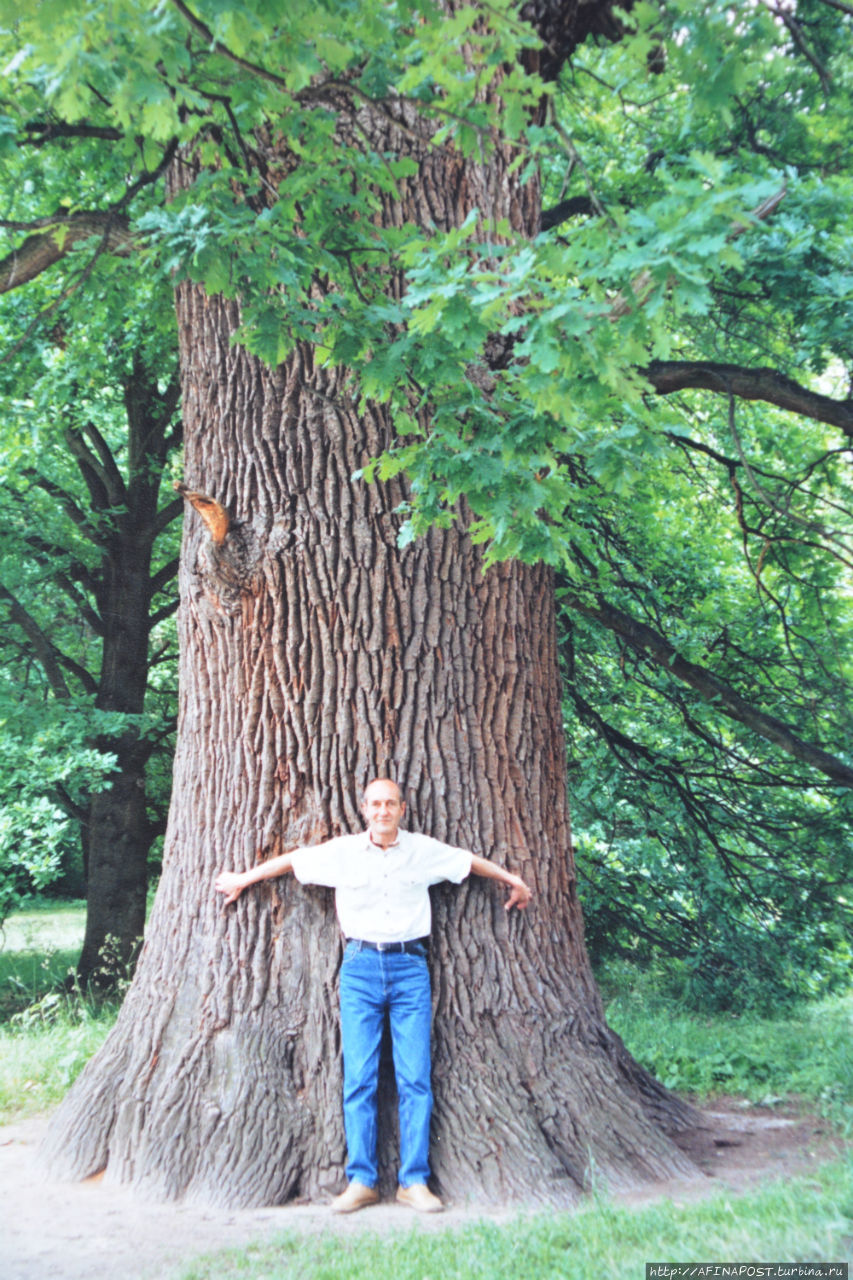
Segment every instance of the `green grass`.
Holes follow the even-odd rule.
[[[75,1009],[70,1001],[66,1006],[49,1004],[41,1021],[22,1026],[6,1024],[0,1027],[0,1124],[45,1110],[58,1103],[88,1060],[99,1048],[115,1021],[116,1009],[106,1006],[90,1010],[81,1004]]]
[[[671,1089],[704,1099],[723,1094],[737,1094],[756,1104],[773,1105],[792,1097],[801,1099],[853,1133],[853,994],[802,1006],[784,1018],[761,1018],[748,1014],[703,1016],[683,1011],[655,987],[653,976],[626,968],[621,971],[621,989],[615,994],[613,972],[605,976],[606,1017],[636,1058]]]
[[[576,1212],[519,1217],[508,1224],[477,1223],[458,1231],[424,1232],[416,1228],[393,1234],[362,1232],[352,1236],[286,1234],[279,1239],[197,1260],[175,1274],[175,1280],[365,1280],[573,1280],[643,1280],[645,1262],[739,1262],[847,1259],[853,1242],[853,1166],[837,1164],[816,1169],[813,1176],[774,1184],[758,1192],[738,1197],[722,1194],[681,1208],[667,1201],[635,1209],[598,1198]]]
[[[17,910],[7,918],[2,927],[3,949],[14,951],[79,946],[85,925],[86,905],[85,900],[40,898],[32,900],[26,907]]]
[[[85,904],[44,900],[15,914],[5,922],[0,960],[0,1123],[47,1109],[59,1101],[86,1062],[99,1047],[115,1020],[117,1006],[65,990],[66,981],[79,956],[85,924]]]
[[[39,999],[65,981],[79,957],[85,925],[85,902],[60,902],[42,899],[6,919],[0,934],[0,1023]]]

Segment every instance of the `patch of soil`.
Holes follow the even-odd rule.
[[[735,1097],[720,1097],[709,1107],[702,1110],[704,1123],[677,1136],[677,1144],[705,1176],[696,1180],[664,1182],[626,1193],[620,1201],[638,1204],[664,1198],[683,1204],[724,1187],[743,1194],[776,1179],[797,1176],[841,1156],[847,1147],[827,1122],[792,1106],[784,1108],[761,1108]]]
[[[444,1230],[477,1220],[504,1221],[513,1216],[512,1209],[486,1213],[481,1207],[449,1206],[444,1214],[419,1218],[395,1204],[383,1204],[348,1217],[332,1216],[323,1205],[302,1205],[250,1210],[219,1210],[186,1203],[164,1204],[147,1202],[129,1189],[101,1177],[75,1184],[48,1181],[39,1167],[36,1151],[49,1117],[38,1116],[0,1128],[0,1198],[5,1223],[0,1238],[0,1275],[5,1280],[147,1280],[166,1280],[197,1255],[261,1240],[286,1229],[347,1234],[366,1230],[387,1231],[415,1225],[424,1230]],[[679,1143],[702,1172],[692,1180],[663,1182],[619,1195],[620,1202],[639,1205],[662,1199],[686,1203],[725,1187],[741,1193],[773,1180],[800,1174],[842,1154],[845,1145],[815,1116],[751,1107],[737,1099],[719,1099],[704,1113],[704,1124],[682,1135]]]

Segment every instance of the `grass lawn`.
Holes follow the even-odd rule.
[[[85,925],[85,902],[42,900],[10,916],[0,930],[0,1021],[4,1021],[16,1011],[40,998],[57,984],[63,982],[79,957]]]
[[[778,1182],[754,1194],[734,1198],[723,1194],[680,1208],[668,1201],[633,1209],[606,1199],[594,1199],[577,1212],[520,1216],[508,1224],[475,1223],[461,1230],[437,1232],[406,1228],[392,1234],[364,1232],[352,1236],[287,1234],[276,1240],[196,1261],[177,1273],[176,1280],[555,1280],[644,1280],[644,1262],[738,1263],[846,1260],[853,1246],[853,1166],[836,1164],[820,1168],[807,1178]]]
[[[14,914],[4,924],[0,954],[0,1123],[41,1111],[58,1102],[87,1061],[99,1047],[118,1013],[115,1003],[84,999],[63,987],[79,956],[85,927],[85,902],[42,901]]]
[[[657,992],[649,975],[624,968],[622,988],[605,1001],[607,1019],[637,1059],[670,1089],[704,1099],[723,1094],[735,1094],[759,1105],[773,1106],[792,1097],[801,1099],[853,1137],[853,994],[801,1005],[785,1017],[764,1018],[753,1015],[702,1015],[684,1010]]]

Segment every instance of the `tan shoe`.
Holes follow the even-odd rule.
[[[408,1187],[398,1186],[396,1198],[397,1202],[422,1213],[434,1213],[443,1212],[444,1206],[440,1199],[431,1192],[425,1184],[414,1184]]]
[[[372,1188],[355,1181],[351,1181],[345,1191],[332,1200],[330,1208],[333,1213],[343,1214],[351,1213],[378,1202],[379,1196],[376,1188]]]

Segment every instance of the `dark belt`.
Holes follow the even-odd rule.
[[[384,953],[403,953],[416,954],[426,949],[429,940],[425,938],[414,939],[405,941],[385,942],[374,942],[352,938],[347,940],[348,943],[355,943],[358,947],[373,950]]]

